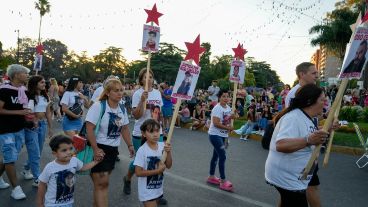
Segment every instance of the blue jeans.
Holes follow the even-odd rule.
[[[38,128],[32,129],[25,129],[25,142],[27,150],[28,155],[28,159],[24,167],[25,171],[30,169],[34,177],[34,179],[37,179],[40,174],[40,160],[44,143],[47,129],[47,124],[46,120],[40,120],[38,124]]]
[[[0,134],[0,148],[3,155],[3,162],[4,164],[13,163],[18,160],[18,156],[21,150],[22,146],[24,142],[24,131],[23,129],[19,131],[12,133]]]
[[[248,122],[240,128],[242,136],[243,135],[247,135],[251,134],[252,130],[253,132],[254,127],[256,124],[256,122]]]
[[[218,161],[219,161],[219,168],[220,178],[224,180],[225,178],[225,165],[226,155],[225,146],[224,144],[225,138],[217,135],[209,135],[209,139],[214,148],[213,153],[213,155],[210,164],[210,169],[209,173],[212,177],[215,173],[216,166]]]
[[[266,128],[268,124],[268,120],[265,118],[261,118],[258,123],[261,129],[264,130],[266,129],[264,128]]]

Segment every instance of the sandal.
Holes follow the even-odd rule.
[[[215,185],[219,185],[220,183],[220,178],[217,178],[216,176],[214,177],[210,177],[207,179],[207,183],[214,184]]]
[[[233,190],[233,186],[231,182],[230,181],[226,181],[222,183],[220,183],[219,188],[222,190],[232,192]]]

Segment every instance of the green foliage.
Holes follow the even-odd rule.
[[[368,107],[364,107],[361,113],[360,117],[360,121],[366,123],[368,123]]]
[[[337,57],[341,60],[343,60],[345,52],[346,46],[350,39],[352,33],[350,27],[351,24],[355,23],[357,17],[359,12],[351,10],[349,7],[338,7],[328,15],[328,19],[323,24],[319,24],[312,27],[309,32],[311,34],[317,34],[317,36],[311,40],[311,45],[314,46],[319,45],[323,45],[327,47]]]
[[[361,120],[361,118],[360,117],[363,111],[363,109],[359,106],[352,106],[354,107],[347,106],[343,106],[340,111],[339,118],[341,120],[347,120],[349,122],[357,122]]]
[[[276,73],[276,71],[272,70],[270,64],[269,64],[264,61],[256,61],[253,57],[249,57],[245,59],[247,71],[248,71],[250,75],[251,73],[254,74],[254,82],[253,80],[251,76],[252,75],[247,76],[250,78],[249,83],[244,83],[246,84],[250,84],[246,86],[254,86],[254,85],[261,88],[265,88],[270,86],[274,86],[280,90],[279,86],[280,87],[279,83],[281,83],[279,76]]]
[[[96,71],[100,72],[103,76],[105,78],[110,75],[118,75],[119,77],[124,76],[122,75],[126,73],[127,60],[123,57],[122,53],[123,49],[112,46],[109,47],[103,50],[101,50],[99,54],[93,57],[95,63]]]

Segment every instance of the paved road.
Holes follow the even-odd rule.
[[[173,140],[173,167],[165,172],[165,178],[164,193],[171,207],[231,207],[252,207],[256,206],[265,207],[275,206],[278,198],[278,192],[264,182],[264,165],[268,151],[262,149],[260,143],[255,141],[244,142],[232,137],[227,153],[226,170],[227,178],[234,183],[235,193],[224,192],[215,187],[206,184],[205,180],[207,176],[212,149],[209,143],[207,134],[186,129],[175,129]],[[368,168],[360,170],[354,165],[358,157],[338,154],[331,154],[329,167],[320,169],[321,191],[322,202],[324,207],[362,207],[367,206],[366,196],[368,192]],[[109,193],[110,206],[119,207],[132,207],[140,206],[138,199],[136,178],[132,184],[132,193],[129,197],[122,193],[122,177],[126,173],[128,164],[130,160],[125,146],[120,148],[121,161],[117,163],[116,168],[112,174]],[[20,183],[28,198],[21,201],[15,201],[10,198],[10,189],[0,190],[0,207],[31,207],[35,205],[36,188],[31,186],[31,181],[25,181],[19,176]],[[89,176],[78,176],[75,198],[75,207],[92,207],[92,183]],[[42,167],[53,158],[47,142],[42,157]],[[21,169],[21,164],[26,160],[26,154],[24,149],[20,156],[20,160],[17,164],[17,169]]]

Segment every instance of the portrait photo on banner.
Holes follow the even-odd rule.
[[[340,78],[355,78],[360,79],[363,71],[365,69],[368,56],[367,50],[368,48],[368,28],[362,27],[358,27],[357,31],[354,37],[354,39],[351,43],[347,45],[343,64],[342,68],[342,72],[340,74]]]
[[[42,55],[38,54],[39,53],[36,53],[34,63],[34,65],[33,69],[36,70],[40,71],[42,67]]]
[[[231,82],[234,82],[242,84],[244,83],[245,73],[245,65],[243,61],[235,60],[233,60],[231,64],[231,68],[230,72],[229,79]]]
[[[147,25],[144,25],[143,31],[142,50],[147,52],[149,51],[153,52],[157,52],[159,50],[160,32],[160,27]]]
[[[173,89],[172,97],[187,100],[191,100],[195,89],[198,78],[200,73],[200,69],[202,69],[198,66],[192,65],[188,62],[182,61],[179,70]]]

